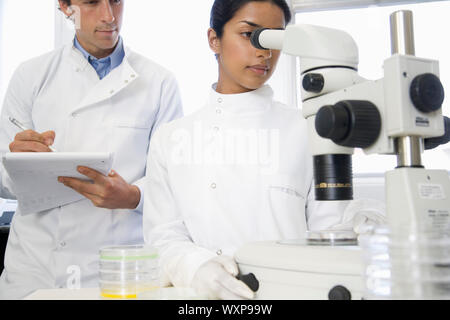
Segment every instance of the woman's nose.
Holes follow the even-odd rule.
[[[272,58],[272,50],[265,50],[257,49],[257,56],[259,57],[263,57],[264,59],[268,59]]]

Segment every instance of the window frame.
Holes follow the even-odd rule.
[[[363,8],[373,6],[388,6],[409,4],[418,3],[432,2],[449,1],[447,0],[292,0],[292,6],[294,13],[317,11],[339,10],[344,9],[352,9]]]
[[[4,17],[4,2],[2,1],[0,1],[0,70],[3,70],[3,66],[2,65],[3,59],[2,52],[3,52],[2,48],[4,44],[3,43],[3,39],[5,38],[3,34],[4,33],[4,29],[3,24],[4,20],[3,15]],[[3,97],[2,92],[5,91],[3,85],[4,85],[3,82],[1,74],[0,77],[0,97]],[[0,101],[1,105],[3,102],[4,101]],[[0,109],[1,111],[1,106]]]

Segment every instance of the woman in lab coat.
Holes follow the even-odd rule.
[[[5,268],[0,280],[0,299],[15,299],[22,298],[38,289],[98,287],[98,274],[99,248],[111,245],[143,243],[142,220],[143,178],[145,174],[147,153],[153,130],[162,123],[181,116],[182,112],[178,86],[172,74],[157,64],[123,46],[119,33],[122,20],[123,2],[103,0],[94,2],[77,0],[65,1],[60,0],[62,10],[69,15],[69,2],[80,9],[81,26],[73,43],[52,52],[23,63],[17,70],[12,78],[2,111],[0,130],[0,151],[50,151],[48,145],[53,145],[58,152],[114,152],[113,168],[115,172],[106,177],[90,171],[86,174],[95,180],[93,184],[66,178],[63,183],[82,193],[86,198],[80,201],[48,210],[24,215],[19,208],[13,219],[6,251]],[[93,51],[113,51],[108,58],[115,61],[116,52],[123,51],[123,58],[107,75],[101,74],[106,68],[95,68],[91,61],[96,60]],[[14,186],[1,166],[2,190],[14,194]],[[123,190],[139,188],[141,194],[134,203],[126,203],[134,200]],[[22,132],[9,121],[10,117],[15,118],[32,130]],[[108,192],[111,197],[102,199]]]
[[[207,105],[194,114],[161,126],[154,136],[150,148],[144,207],[144,236],[147,242],[159,248],[160,252],[163,282],[177,286],[192,286],[201,294],[213,298],[229,299],[252,298],[254,293],[242,282],[235,279],[239,269],[232,258],[235,251],[245,243],[254,241],[302,238],[308,229],[324,229],[340,223],[347,202],[315,203],[312,188],[312,158],[308,150],[308,138],[306,124],[299,109],[293,106],[286,106],[274,101],[272,89],[265,84],[274,71],[280,55],[280,51],[255,49],[250,42],[250,34],[257,28],[285,28],[292,16],[284,0],[253,1],[249,0],[216,0],[212,8],[211,27],[208,31],[209,46],[217,57],[219,68],[219,80],[211,89]]]

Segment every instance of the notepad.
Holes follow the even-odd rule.
[[[18,208],[22,215],[36,213],[62,206],[84,199],[82,195],[65,186],[57,180],[60,176],[77,178],[85,180],[90,180],[85,176],[80,174],[77,170],[77,166],[83,166],[91,168],[105,175],[109,173],[112,167],[113,157],[112,153],[71,153],[6,153],[2,158],[4,167],[13,183],[12,188],[15,195],[18,201]]]
[[[15,212],[17,208],[17,201],[15,200],[4,199],[0,199],[0,219],[4,212]]]

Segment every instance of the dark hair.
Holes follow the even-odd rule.
[[[248,3],[255,1],[264,2],[270,2],[276,5],[283,11],[285,17],[286,25],[291,21],[292,15],[289,7],[285,0],[215,0],[211,11],[210,26],[216,33],[220,39],[223,35],[224,27],[226,23],[232,19],[238,10]]]
[[[66,5],[70,6],[71,4],[71,0],[62,0],[62,2],[66,3]]]

